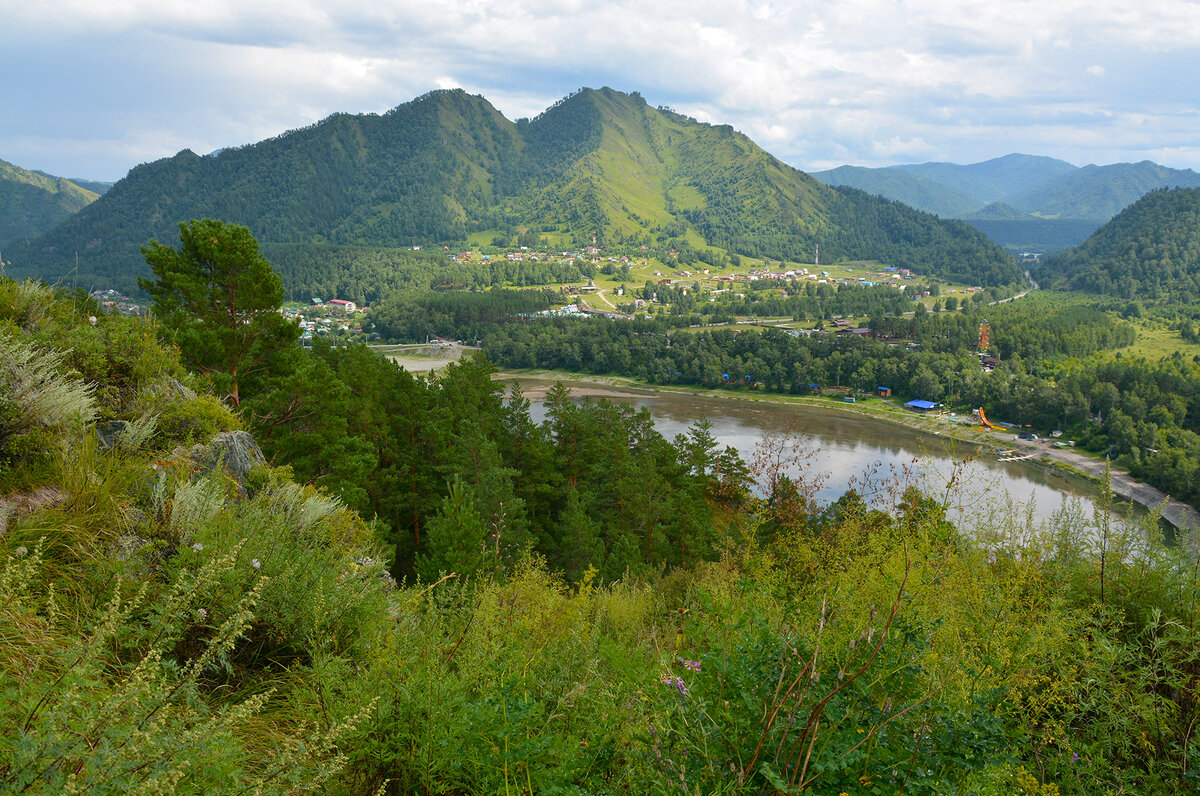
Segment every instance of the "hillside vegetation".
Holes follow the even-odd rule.
[[[247,225],[268,251],[273,245],[304,246],[311,262],[360,252],[378,263],[378,252],[434,243],[460,243],[472,232],[488,231],[510,240],[524,232],[545,233],[565,248],[597,243],[602,246],[711,247],[750,256],[809,260],[819,242],[823,260],[875,259],[977,284],[1012,283],[1021,277],[1013,262],[979,233],[865,194],[831,189],[783,163],[728,126],[711,126],[648,104],[639,95],[584,88],[531,120],[508,121],[484,99],[458,90],[433,92],[379,116],[336,114],[315,125],[262,142],[201,157],[189,151],[134,169],[93,205],[14,254],[15,274],[57,279],[79,264],[76,283],[132,289],[136,275],[145,273],[138,250],[149,239],[171,240],[176,223],[206,216]]]
[[[1123,526],[1102,510],[1094,523],[1069,510],[1041,529],[1005,509],[956,529],[944,515],[952,495],[923,495],[896,477],[821,507],[791,438],[772,437],[748,470],[714,450],[702,424],[669,443],[630,410],[553,396],[547,422],[532,425],[519,394],[503,404],[480,364],[426,382],[363,350],[344,350],[346,368],[326,350],[302,396],[338,393],[323,372],[377,392],[349,413],[331,404],[275,420],[299,429],[321,420],[382,428],[406,416],[432,419],[450,445],[425,448],[441,460],[417,482],[406,478],[415,457],[369,489],[419,496],[425,514],[417,547],[384,547],[378,520],[367,521],[324,491],[295,483],[279,448],[273,465],[258,461],[235,416],[182,368],[177,351],[159,347],[153,322],[101,315],[85,298],[0,280],[0,499],[5,530],[0,535],[0,778],[4,791],[31,793],[557,793],[966,792],[996,794],[1178,793],[1196,789],[1197,570],[1191,543],[1166,548],[1152,526]],[[539,531],[522,544],[515,518],[522,502]],[[385,568],[430,573],[396,584]],[[622,450],[616,481],[604,450]]]
[[[65,179],[27,170],[0,160],[0,247],[5,247],[12,242],[40,234],[48,230],[98,198],[97,193]]]
[[[1128,299],[1160,299],[1188,306],[1200,300],[1200,188],[1153,191],[1111,220],[1080,245],[1069,251],[1047,259],[1038,269],[1039,279],[1075,290],[1112,295]]]

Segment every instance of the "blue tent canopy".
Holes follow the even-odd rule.
[[[918,399],[909,401],[904,405],[908,408],[920,410],[928,410],[936,408],[937,404],[934,402]]]

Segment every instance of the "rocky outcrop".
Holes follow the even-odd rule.
[[[240,489],[245,490],[245,478],[254,467],[265,464],[265,457],[260,448],[251,435],[244,431],[229,431],[216,434],[208,443],[202,443],[192,446],[187,452],[187,456],[199,465],[203,473],[211,472],[219,467],[225,469],[237,482]]]

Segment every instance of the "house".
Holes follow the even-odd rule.
[[[334,299],[326,303],[332,308],[341,310],[344,312],[355,312],[358,306],[353,302],[345,300]]]
[[[892,394],[891,388],[883,386],[877,386],[876,390],[877,394],[881,397],[890,397]]]
[[[940,404],[925,400],[915,399],[905,403],[905,408],[921,413],[928,412],[937,408]]]

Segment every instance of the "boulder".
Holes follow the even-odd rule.
[[[200,466],[203,472],[210,472],[218,467],[222,467],[237,481],[240,488],[245,490],[245,478],[253,468],[266,462],[265,457],[257,443],[249,433],[239,430],[218,433],[209,442],[195,445],[188,451],[188,456]]]
[[[99,441],[100,450],[105,451],[109,451],[116,445],[118,437],[127,429],[129,425],[126,421],[118,420],[115,420],[96,424],[96,431]]]

